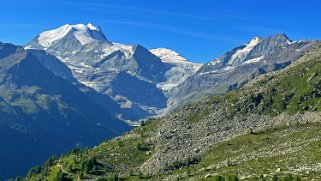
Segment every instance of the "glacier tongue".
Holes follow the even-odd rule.
[[[165,48],[156,48],[149,51],[153,53],[153,54],[160,58],[163,62],[169,64],[173,66],[165,73],[166,81],[157,84],[157,88],[158,87],[164,91],[167,92],[171,91],[174,88],[183,82],[189,77],[193,75],[202,65],[202,64],[195,63],[189,62],[186,58],[182,56],[178,53],[172,50]]]

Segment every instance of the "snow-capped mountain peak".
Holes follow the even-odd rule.
[[[54,30],[45,31],[39,35],[38,39],[39,45],[40,43],[43,47],[47,47],[49,46],[54,42],[58,40],[63,38],[72,28],[70,25],[66,24],[66,25],[60,27]]]
[[[87,25],[87,27],[91,30],[97,31],[101,31],[100,27],[99,26],[97,27],[92,24],[89,22]]]
[[[179,63],[188,62],[188,60],[175,51],[165,48],[154,48],[156,49],[151,49],[150,52],[151,52],[158,57],[164,62],[168,62]]]
[[[62,39],[68,35],[70,33],[72,33],[82,45],[86,45],[86,44],[99,41],[108,42],[108,41],[103,33],[100,28],[101,27],[96,27],[90,23],[86,24],[88,25],[80,24],[73,25],[67,24],[62,26],[56,29],[52,30],[46,31],[40,34],[38,38],[38,42],[42,47],[46,48],[50,47],[53,43]]]
[[[255,38],[251,39],[249,43],[245,44],[245,47],[236,51],[233,55],[232,55],[230,64],[233,64],[236,59],[240,59],[243,60],[254,47],[261,42],[263,38],[259,37],[253,37]]]
[[[252,47],[256,45],[264,39],[261,37],[256,37],[252,38],[249,42],[250,43],[245,44],[248,46],[252,46]]]

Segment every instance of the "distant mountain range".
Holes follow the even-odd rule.
[[[76,147],[93,146],[106,139],[112,138],[130,130],[132,125],[137,125],[139,119],[145,119],[155,116],[161,116],[188,103],[213,95],[225,93],[241,87],[259,75],[283,69],[289,66],[303,54],[311,49],[317,41],[291,41],[286,35],[280,34],[265,38],[255,37],[248,43],[232,50],[220,57],[204,65],[190,62],[180,54],[172,50],[164,48],[157,48],[149,50],[141,45],[126,45],[112,42],[105,36],[100,27],[96,27],[91,24],[85,25],[81,24],[71,25],[67,24],[56,29],[41,33],[23,47],[5,43],[0,43],[0,144],[0,179],[25,173],[27,168],[40,163],[54,153],[59,154]]]

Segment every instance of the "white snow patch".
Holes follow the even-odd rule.
[[[123,44],[117,43],[113,43],[113,44],[116,50],[117,49],[122,50],[127,57],[132,56],[134,52],[134,46]]]
[[[99,28],[94,26],[89,22],[87,25],[87,27],[91,30],[97,31],[100,30]]]
[[[99,85],[95,82],[91,81],[81,81],[81,83],[89,87],[93,88]]]
[[[188,60],[176,52],[172,50],[164,48],[155,48],[157,49],[152,49],[149,51],[158,57],[164,62],[180,63],[184,63],[188,62]]]
[[[234,70],[236,67],[232,66],[228,66],[226,67],[225,67],[221,69],[209,71],[199,73],[201,74],[199,75],[213,74],[217,75],[216,76],[225,74],[230,72]]]
[[[218,59],[213,61],[212,61],[207,64],[210,65],[214,66],[220,62],[220,60]]]
[[[54,42],[58,40],[63,38],[72,28],[70,25],[67,24],[59,28],[54,30],[46,31],[40,34],[38,38],[38,40],[39,44],[43,46],[43,47],[47,47],[51,45]]]
[[[71,31],[73,31],[74,36],[79,40],[82,45],[83,45],[97,41],[107,41],[103,34],[101,33],[100,29],[94,26],[90,23],[88,25],[80,24],[75,25],[71,25],[67,24],[56,29],[44,32],[39,35],[38,39],[38,43],[42,46],[46,48],[52,45],[52,43],[63,38]]]
[[[260,57],[255,58],[244,61],[243,64],[248,64],[258,62],[263,59],[264,59],[264,56],[260,56]]]
[[[228,66],[222,69],[224,71],[228,71],[233,69],[236,68],[232,66]]]
[[[179,83],[169,83],[163,82],[165,83],[157,84],[157,87],[165,91],[168,91],[179,85]]]
[[[101,51],[102,49],[102,54],[99,55],[101,59],[102,59],[107,56],[111,54],[116,51],[120,51],[124,53],[126,57],[128,57],[132,56],[134,52],[133,48],[134,46],[122,44],[117,43],[114,43],[110,44],[106,44],[102,45]]]
[[[232,64],[233,63],[235,59],[239,58],[240,59],[244,59],[248,54],[256,45],[262,41],[262,39],[258,37],[253,38],[248,44],[246,44],[244,48],[236,51],[232,56],[231,58],[232,62],[228,64]]]
[[[83,62],[79,63],[79,65],[85,67],[89,68],[91,67],[87,65]]]
[[[74,30],[75,30],[74,34],[76,37],[83,45],[97,41],[106,41],[106,40],[98,31],[97,33],[97,28],[90,24],[86,26],[87,25],[79,24],[77,25],[71,25]]]

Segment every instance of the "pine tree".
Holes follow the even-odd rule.
[[[53,181],[63,181],[64,179],[63,173],[60,168],[57,173],[54,174],[50,180]]]
[[[235,175],[229,175],[226,180],[229,181],[238,181],[239,180],[237,176]]]
[[[272,181],[278,181],[279,180],[277,176],[278,175],[274,175],[272,179]]]
[[[292,174],[287,174],[285,178],[285,181],[293,181],[294,180]]]
[[[224,181],[224,178],[221,176],[214,176],[213,181]]]
[[[14,180],[17,181],[23,181],[23,178],[19,176]]]

